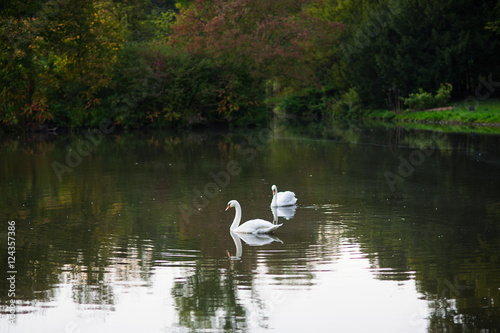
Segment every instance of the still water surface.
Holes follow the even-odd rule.
[[[390,128],[338,128],[328,132],[276,128],[237,133],[211,133],[167,134],[109,133],[89,139],[84,136],[4,138],[0,145],[0,259],[1,332],[437,332],[497,332],[500,325],[500,136],[451,134]],[[239,237],[228,232],[236,211],[225,209],[228,201],[235,198],[242,205],[243,221],[254,218],[274,219],[270,206],[272,185],[295,192],[299,202],[293,209],[276,211],[281,226],[272,237]],[[15,221],[15,296],[9,293],[12,289],[7,242],[9,221]],[[15,300],[15,315],[10,316],[10,301]]]

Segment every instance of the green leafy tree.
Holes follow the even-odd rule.
[[[441,82],[451,82],[454,88],[455,97],[462,97],[472,92],[477,84],[477,79],[480,74],[498,72],[499,66],[494,54],[498,53],[500,41],[484,29],[486,22],[490,21],[496,1],[445,1],[428,0],[424,1],[380,1],[369,7],[370,14],[360,24],[353,27],[348,39],[344,41],[346,43],[344,56],[346,75],[361,97],[367,103],[382,105],[386,89],[398,90],[402,96],[422,88],[427,91],[436,90]]]
[[[36,74],[35,52],[31,46],[36,37],[33,31],[33,21],[31,17],[39,9],[38,5],[15,1],[9,7],[6,3],[2,3],[0,19],[0,75],[2,84],[0,92],[0,119],[3,123],[14,124],[18,124],[18,115],[23,111],[22,107],[27,105],[32,106],[35,93],[35,82],[34,78]],[[38,105],[37,100],[33,104]]]
[[[94,106],[99,103],[99,90],[109,88],[114,84],[111,80],[111,71],[117,55],[123,42],[123,29],[119,23],[119,19],[113,12],[114,8],[112,2],[71,1],[60,3],[51,11],[47,11],[45,26],[42,36],[42,45],[39,49],[49,70],[42,74],[52,78],[57,84],[58,89],[54,93],[54,98],[62,99],[67,106],[64,110],[64,114],[57,115],[62,119],[66,114],[68,125],[75,126],[82,125],[91,118],[90,112]]]

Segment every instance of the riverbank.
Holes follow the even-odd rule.
[[[325,112],[318,118],[317,114],[309,114],[305,117],[289,114],[278,108],[273,109],[272,114],[264,115],[264,118],[288,124],[298,122],[307,127],[330,127],[332,122],[363,123],[367,126],[386,127],[397,126],[422,130],[429,130],[446,132],[467,133],[500,134],[500,98],[491,98],[483,101],[476,100],[473,110],[469,109],[469,105],[462,100],[452,103],[447,107],[425,110],[407,110],[397,113],[393,111],[380,109],[363,112],[357,112],[356,118],[342,118],[328,119]],[[4,127],[0,126],[0,135],[31,133],[42,136],[56,134],[79,133],[90,128],[96,128],[100,126],[78,127],[73,128],[52,124],[34,125],[27,129]],[[171,126],[161,126],[151,123],[140,126],[127,126],[119,122],[113,122],[109,117],[100,121],[113,127],[115,132],[130,131],[136,130],[145,131],[165,130],[174,131],[180,130],[181,127]],[[258,128],[266,125],[266,121],[260,121],[259,125],[238,126],[231,123],[214,122],[208,122],[199,125],[193,124],[187,127],[190,131],[199,129],[224,130],[231,128]]]
[[[449,108],[445,108],[417,111],[409,110],[398,113],[388,110],[376,110],[370,111],[365,114],[364,118],[370,120],[378,120],[402,123],[413,123],[443,125],[460,125],[475,126],[500,127],[500,99],[492,99],[482,101],[475,100],[476,103],[466,103],[463,101],[453,103]]]

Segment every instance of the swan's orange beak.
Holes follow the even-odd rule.
[[[230,209],[230,205],[229,204],[225,210],[226,211]]]
[[[277,194],[276,193],[275,189],[274,191],[273,189],[273,195]]]

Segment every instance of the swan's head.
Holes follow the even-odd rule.
[[[233,200],[229,201],[225,210],[226,211],[230,209],[230,208],[234,208],[237,203],[237,201],[236,200]]]
[[[277,191],[277,189],[276,185],[272,185],[272,188],[273,196],[276,195]]]

